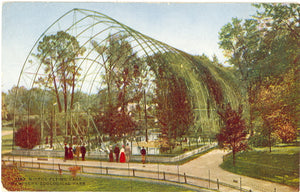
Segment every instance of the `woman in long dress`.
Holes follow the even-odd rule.
[[[124,145],[122,145],[122,148],[120,152],[120,161],[121,163],[125,163],[126,161],[125,152]]]
[[[79,159],[80,154],[80,150],[81,150],[79,145],[77,145],[75,151],[76,157],[78,161]]]
[[[113,152],[112,146],[110,146],[109,149],[110,153],[109,154],[109,162],[113,162],[114,161]]]
[[[71,143],[69,146],[69,149],[68,153],[69,159],[73,160],[73,149]]]
[[[68,153],[68,147],[66,143],[64,144],[65,146],[65,152],[64,161],[65,161],[69,158]]]

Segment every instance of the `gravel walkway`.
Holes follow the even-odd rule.
[[[219,167],[223,160],[223,156],[228,152],[218,149],[216,149],[208,153],[181,166],[180,165],[180,170],[195,176],[207,178],[209,174],[212,180],[220,179],[219,181],[234,185],[240,185],[240,180],[241,180],[243,188],[250,189],[253,191],[262,192],[297,192],[298,190],[294,188],[287,186],[271,182],[258,179],[251,178],[246,176],[242,176],[226,171]]]

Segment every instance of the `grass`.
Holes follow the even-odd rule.
[[[13,122],[2,122],[2,131],[8,131],[13,130]]]
[[[12,141],[13,139],[13,134],[8,134],[10,135],[6,135],[2,136],[2,140],[3,140],[7,141],[5,140],[9,141],[8,140]]]
[[[227,157],[221,166],[221,167],[226,170],[239,174],[261,179],[283,184],[295,187],[299,187],[299,156],[300,146],[281,146],[277,147],[273,147],[271,153],[269,152],[269,148],[255,148],[254,150],[237,154],[236,159],[236,166],[234,167],[232,163],[232,156]]]
[[[149,182],[137,181],[133,179],[125,178],[116,178],[112,177],[106,178],[102,177],[82,176],[78,176],[74,178],[70,175],[60,175],[51,173],[28,171],[24,171],[20,173],[24,176],[21,180],[25,183],[25,188],[31,190],[37,191],[37,190],[41,191],[45,190],[46,191],[114,191],[112,192],[119,191],[125,192],[128,191],[133,191],[137,192],[141,191],[154,192],[160,191],[161,192],[170,192],[174,191],[185,192],[190,192],[195,191],[190,189],[170,184],[161,184],[153,183]]]
[[[13,142],[13,135],[11,134],[3,136],[2,137],[2,142],[1,146],[2,144],[1,153],[3,154],[11,151]]]

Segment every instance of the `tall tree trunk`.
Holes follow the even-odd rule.
[[[252,108],[252,104],[254,101],[254,94],[252,88],[252,84],[250,83],[248,87],[248,97],[249,113],[249,126],[250,136],[253,136],[254,132],[253,128],[253,124],[252,122],[254,119],[253,112],[254,112]]]
[[[73,107],[74,102],[74,98],[75,84],[75,78],[76,72],[73,73],[72,81],[72,85],[71,98],[70,109],[74,109],[74,105]]]
[[[63,63],[64,69],[62,75],[63,73],[62,77],[63,75],[63,88],[64,102],[64,109],[66,114],[67,110],[67,89],[66,74],[66,69],[64,61]]]
[[[268,138],[269,148],[269,152],[272,152],[271,147],[272,143],[271,145],[271,131],[269,127]]]
[[[147,104],[146,97],[146,93],[144,89],[144,108],[145,122],[145,134],[146,142],[148,142],[148,128],[147,125],[148,127],[147,123],[148,125],[147,118],[147,106],[146,102]]]
[[[61,103],[59,98],[59,94],[56,82],[56,77],[54,73],[53,66],[51,63],[51,69],[53,81],[55,90],[56,98],[58,104],[59,112],[62,112],[62,108]]]
[[[235,168],[236,162],[236,153],[234,149],[232,150],[233,154],[233,165]]]

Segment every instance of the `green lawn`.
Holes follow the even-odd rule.
[[[295,187],[299,187],[299,156],[300,146],[282,146],[280,147],[273,147],[271,153],[269,152],[269,148],[256,148],[251,151],[240,153],[236,156],[236,165],[237,166],[233,167],[232,160],[232,156],[228,156],[221,166],[224,169],[235,173],[252,177],[262,179]]]
[[[13,142],[13,134],[8,135],[2,136],[2,144],[1,142],[2,146],[2,154],[11,151]]]
[[[21,179],[25,184],[26,189],[32,190],[61,191],[123,191],[121,192],[131,191],[140,192],[138,191],[157,192],[171,192],[175,191],[184,192],[191,192],[194,191],[186,188],[173,185],[161,184],[157,184],[149,182],[136,181],[134,178],[125,178],[123,179],[111,177],[107,178],[103,178],[88,176],[78,176],[74,178],[70,175],[60,175],[51,173],[39,172],[28,171],[24,171],[20,173],[23,175],[23,179]]]

